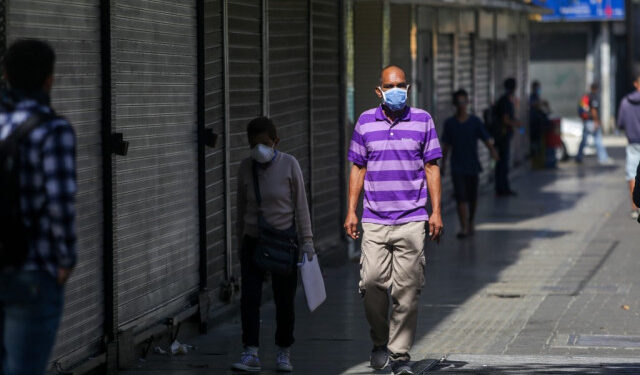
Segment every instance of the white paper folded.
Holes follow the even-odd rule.
[[[301,276],[307,302],[310,311],[312,312],[326,300],[326,292],[323,278],[318,261],[317,254],[310,262],[304,253],[302,262],[299,266],[301,272]]]

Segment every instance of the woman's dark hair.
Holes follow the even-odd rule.
[[[452,94],[452,103],[455,105],[459,104],[458,103],[458,101],[457,101],[460,96],[464,96],[464,97],[468,98],[468,93],[467,91],[463,89],[460,89],[458,90]]]
[[[267,133],[272,140],[276,140],[277,136],[276,128],[272,120],[267,117],[262,116],[251,120],[247,126],[247,135],[249,139],[260,134]]]
[[[15,42],[11,45],[4,56],[3,64],[5,72],[11,88],[29,91],[35,91],[41,89],[47,78],[53,74],[55,59],[55,53],[52,47],[44,41],[32,39],[23,39]]]
[[[507,78],[504,82],[504,88],[509,92],[514,92],[516,88],[516,80],[513,78]]]

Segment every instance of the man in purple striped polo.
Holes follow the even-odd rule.
[[[371,367],[382,370],[390,362],[394,374],[411,374],[409,351],[414,341],[419,294],[424,282],[425,259],[424,255],[425,233],[428,226],[430,239],[439,242],[443,229],[441,214],[441,185],[438,161],[442,155],[433,120],[427,112],[406,105],[408,86],[403,70],[395,66],[390,66],[382,70],[380,84],[375,90],[382,103],[379,107],[363,112],[355,126],[348,157],[352,164],[349,185],[348,214],[344,225],[348,235],[355,240],[361,236],[357,229],[358,220],[356,209],[361,192],[364,187],[364,201],[360,291],[363,297],[367,319],[370,325],[373,344]],[[388,319],[389,307],[388,291],[390,290],[393,303],[390,320]],[[431,199],[432,213],[430,218],[427,212],[427,193]]]

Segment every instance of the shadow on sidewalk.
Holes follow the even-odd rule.
[[[488,284],[497,281],[500,272],[517,262],[522,252],[538,239],[560,238],[568,232],[538,224],[538,228],[528,228],[527,222],[572,209],[589,193],[589,187],[579,187],[585,177],[608,173],[611,169],[593,168],[584,165],[553,171],[525,172],[513,183],[520,195],[515,198],[493,198],[485,193],[480,199],[475,237],[460,241],[456,239],[457,217],[453,210],[445,211],[445,226],[448,230],[440,246],[428,244],[426,252],[427,256],[426,283],[422,294],[417,341],[428,334],[456,309]],[[291,352],[296,374],[313,375],[390,373],[389,371],[375,372],[367,366],[371,345],[361,300],[357,290],[358,278],[358,265],[348,261],[343,257],[339,263],[324,270],[328,297],[327,302],[312,314],[307,311],[303,296],[297,297],[296,342]],[[136,369],[122,373],[131,374],[142,371],[159,375],[216,374],[231,374],[229,367],[241,351],[239,317],[235,317],[232,321],[219,325],[207,335],[188,340],[199,348],[184,357],[168,357],[152,355]],[[271,300],[263,306],[260,356],[263,362],[264,374],[275,373],[274,361],[276,349],[273,344],[275,308]],[[504,368],[486,368],[460,373],[487,374],[546,374],[566,372],[562,366],[550,366],[537,369],[515,366]],[[462,370],[466,363],[444,362],[438,365],[439,371]],[[604,373],[602,368],[590,367],[573,373]],[[506,295],[497,298],[519,298]],[[420,362],[415,366],[421,366],[428,362]],[[634,366],[632,373],[640,373]],[[622,370],[626,364],[620,364]]]

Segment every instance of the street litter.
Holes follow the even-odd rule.
[[[179,341],[175,340],[169,347],[167,351],[159,346],[154,347],[154,353],[162,355],[182,355],[187,354],[190,350],[194,350],[196,346],[180,343]]]
[[[157,346],[154,348],[154,352],[157,354],[166,355],[169,353],[161,348],[162,347]]]
[[[173,355],[182,355],[187,354],[190,349],[195,349],[195,347],[191,345],[183,344],[180,343],[180,342],[176,340],[171,344],[170,349],[170,353]]]

